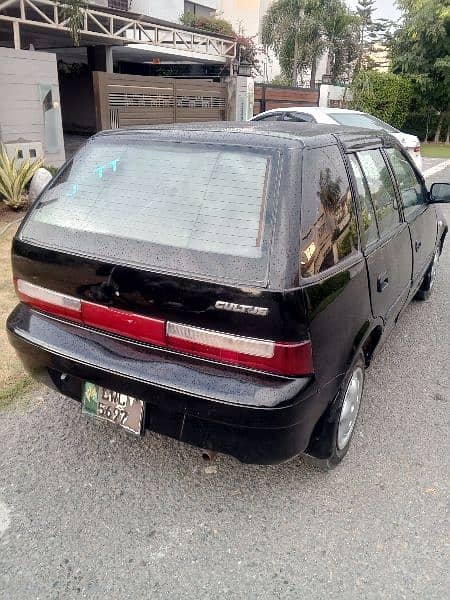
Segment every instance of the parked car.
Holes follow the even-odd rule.
[[[308,122],[328,124],[335,124],[385,131],[393,135],[408,152],[414,161],[419,170],[422,170],[422,161],[420,140],[417,136],[402,132],[370,114],[354,110],[334,108],[310,107],[291,107],[287,108],[279,108],[260,113],[250,120],[255,121],[277,120],[281,121]]]
[[[338,463],[348,450],[362,398],[366,368],[411,298],[426,299],[431,293],[448,225],[436,214],[435,203],[450,202],[450,183],[434,184],[429,192],[406,151],[389,135],[344,127],[273,122],[262,125],[226,123],[109,131],[95,135],[63,168],[35,202],[16,234],[11,252],[15,285],[20,302],[7,320],[9,338],[30,373],[81,403],[83,412],[139,434],[150,429],[210,451],[226,453],[250,463],[278,463],[305,452],[329,467]]]

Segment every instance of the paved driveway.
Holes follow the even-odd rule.
[[[353,444],[343,465],[325,475],[299,459],[274,467],[246,466],[221,455],[212,466],[203,463],[198,450],[151,433],[139,440],[81,417],[79,405],[41,388],[0,416],[0,597],[9,600],[85,598],[100,599],[306,599],[443,599],[449,597],[448,557],[447,484],[449,480],[448,406],[450,397],[450,252],[447,244],[433,298],[427,303],[412,303],[368,374],[365,402]]]
[[[432,181],[438,181],[449,180],[448,174],[450,171],[450,159],[445,160],[437,158],[423,158],[422,170],[427,180]]]

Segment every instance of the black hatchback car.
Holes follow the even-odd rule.
[[[429,192],[410,159],[393,138],[374,132],[340,127],[277,123],[214,124],[113,131],[97,134],[68,162],[35,202],[14,239],[12,257],[15,285],[20,302],[7,320],[8,336],[30,373],[80,402],[83,411],[139,434],[153,430],[210,451],[220,451],[252,463],[277,463],[304,452],[332,467],[345,456],[355,426],[363,390],[365,369],[411,298],[426,299],[431,292],[447,228],[433,204],[450,201],[450,184],[435,184]]]

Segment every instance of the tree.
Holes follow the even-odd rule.
[[[325,14],[325,19],[324,24],[327,40],[328,59],[327,64],[327,73],[330,74],[333,83],[337,82],[343,74],[349,79],[354,68],[358,55],[358,38],[357,33],[359,22],[358,16],[353,13],[341,2],[335,2],[332,0],[330,6],[331,10]]]
[[[375,0],[359,0],[356,10],[360,20],[359,35],[359,53],[357,67],[357,71],[364,67],[364,58],[367,56],[371,49],[375,40],[375,34],[372,16],[375,9]]]
[[[401,27],[397,29],[391,43],[392,60],[394,72],[406,75],[411,79],[414,85],[418,104],[425,108],[430,107],[438,113],[439,117],[434,141],[439,142],[443,124],[450,111],[450,0],[398,0],[399,5],[403,12],[404,17]]]
[[[291,75],[290,79],[294,87],[297,83],[299,68],[301,63],[300,50],[300,45],[304,42],[310,45],[311,39],[306,30],[305,8],[307,4],[307,0],[279,0],[272,4],[263,19],[262,34],[262,41],[265,46],[272,48],[275,52],[279,59],[283,74],[287,77],[290,70]]]
[[[377,66],[377,62],[375,56],[380,46],[384,50],[384,44],[390,36],[390,31],[392,27],[392,22],[384,18],[374,19],[375,4],[375,0],[359,0],[358,4],[356,8],[356,13],[359,18],[359,30],[358,34],[359,40],[359,49],[356,70],[373,68]]]
[[[83,26],[85,9],[88,7],[88,0],[56,0],[56,4],[60,5],[63,9],[64,18],[66,18],[71,37],[75,46],[79,46],[80,40],[80,31]]]
[[[298,74],[310,68],[310,86],[315,87],[316,73],[318,60],[327,49],[330,53],[330,68],[335,78],[346,68],[345,60],[351,56],[353,52],[347,53],[345,46],[349,49],[354,48],[354,43],[349,41],[354,37],[355,21],[343,0],[279,0],[271,5],[264,18],[262,30],[262,40],[264,45],[273,49],[278,57],[284,77],[289,77],[293,85],[297,85]]]

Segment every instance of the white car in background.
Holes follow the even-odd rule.
[[[420,142],[417,136],[401,132],[397,129],[375,117],[369,114],[358,111],[346,109],[317,107],[288,107],[273,109],[259,114],[250,119],[252,121],[267,121],[272,120],[281,121],[308,122],[328,124],[337,124],[353,127],[384,130],[394,136],[412,157],[419,170],[422,170],[422,160]]]

